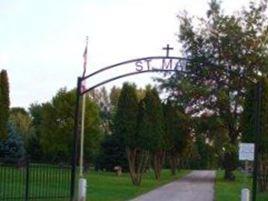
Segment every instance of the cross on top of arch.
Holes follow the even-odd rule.
[[[168,46],[161,48],[166,51],[166,57],[169,57],[169,51],[174,49],[174,48],[169,46],[169,44],[166,45]]]

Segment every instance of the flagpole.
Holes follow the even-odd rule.
[[[80,177],[83,177],[83,166],[84,150],[84,133],[85,117],[85,108],[86,98],[86,94],[83,94],[82,99],[82,112],[81,127],[81,134],[80,145],[81,143],[80,150]]]
[[[80,158],[79,162],[80,167],[80,171],[79,176],[80,174],[79,185],[79,189],[78,200],[81,201],[85,201],[86,199],[86,190],[87,182],[85,178],[83,178],[83,172],[84,146],[84,136],[85,118],[86,94],[83,94],[82,97],[82,105],[81,120],[80,147]],[[87,57],[87,51],[88,41],[88,37],[86,37],[86,45],[85,50],[83,55],[84,61],[83,68],[84,66],[83,72],[83,76],[81,77],[85,77],[86,73]],[[81,89],[83,93],[86,88],[85,84],[85,80],[83,80],[81,84]]]
[[[80,177],[83,177],[83,168],[84,150],[84,134],[85,116],[85,108],[86,98],[86,94],[83,94],[82,97],[82,109],[81,118],[81,122],[80,145]],[[88,37],[86,37],[86,45],[85,50],[83,56],[84,61],[83,66],[83,73],[82,77],[84,77],[86,73],[87,59],[87,51],[88,41]],[[83,81],[81,85],[83,92],[85,89],[85,81]]]

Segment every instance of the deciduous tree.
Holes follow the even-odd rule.
[[[251,82],[248,80],[255,81],[261,71],[263,75],[267,73],[267,39],[268,29],[266,16],[267,2],[262,0],[258,5],[252,2],[248,8],[234,14],[225,14],[221,8],[220,3],[216,0],[210,0],[209,7],[206,17],[200,18],[199,23],[194,23],[194,18],[185,14],[179,15],[180,23],[180,28],[179,39],[182,44],[183,49],[183,53],[190,61],[187,66],[188,75],[182,78],[178,79],[178,74],[171,76],[169,83],[165,85],[167,89],[172,89],[173,93],[172,96],[178,99],[183,91],[188,100],[188,108],[192,113],[199,114],[203,111],[207,110],[220,118],[227,133],[229,141],[230,149],[225,152],[224,159],[225,179],[231,180],[235,179],[233,172],[237,166],[235,162],[237,156],[236,149],[241,129],[240,119],[241,119],[242,108],[245,96],[245,91]]]
[[[24,141],[26,141],[28,136],[30,135],[31,131],[31,119],[29,115],[25,109],[23,108],[15,107],[10,109],[9,121],[14,125],[16,130],[23,136]]]
[[[162,107],[164,107],[164,113],[165,131],[165,135],[166,149],[167,151],[172,174],[175,175],[177,170],[180,158],[181,157],[182,157],[184,153],[183,153],[188,146],[190,138],[191,127],[190,124],[190,118],[184,113],[182,108],[180,108],[173,103],[169,100],[168,100],[166,104]]]
[[[48,160],[64,162],[62,161],[70,161],[71,157],[72,149],[73,137],[74,113],[75,101],[76,99],[74,90],[68,91],[65,89],[60,89],[57,94],[53,97],[51,101],[47,103],[42,105],[41,133],[40,138],[41,145],[44,152]],[[96,104],[91,101],[87,96],[86,101],[85,129],[84,154],[86,162],[93,162],[93,156],[95,156],[98,149],[101,137],[100,128],[100,123],[99,110]]]

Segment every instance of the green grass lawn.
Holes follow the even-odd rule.
[[[180,178],[190,172],[186,170],[181,170],[175,177],[171,176],[170,171],[168,170],[163,170],[162,175],[160,181],[156,181],[154,177],[153,172],[151,171],[147,173],[142,181],[141,186],[137,187],[132,184],[129,175],[126,173],[119,177],[113,173],[103,172],[99,173],[95,172],[90,172],[87,176],[88,187],[87,192],[87,200],[94,201],[122,201],[130,199],[135,197],[141,194],[149,191],[157,187],[179,178]]]
[[[236,178],[237,179],[233,182],[228,182],[223,179],[224,171],[217,171],[216,181],[215,190],[215,201],[241,201],[241,189],[244,188],[249,188],[251,191],[252,183],[252,177],[237,171],[235,172]],[[268,199],[268,193],[257,193],[257,201],[267,201]]]

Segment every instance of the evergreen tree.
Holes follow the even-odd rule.
[[[101,144],[100,151],[100,152],[96,160],[95,170],[96,169],[97,170],[101,169],[102,170],[110,171],[114,171],[114,166],[118,166],[122,167],[123,172],[128,170],[128,163],[126,153],[125,146],[122,139],[120,137],[122,136],[117,136],[113,134],[111,135],[106,135],[104,139]]]
[[[9,118],[9,108],[10,104],[9,95],[9,85],[7,72],[6,70],[2,70],[0,73],[0,140],[6,140],[8,136],[7,127],[8,120]]]
[[[143,110],[141,116],[139,120],[139,128],[138,126],[139,137],[146,136],[147,138],[147,149],[151,152],[152,156],[152,164],[155,174],[156,179],[160,179],[162,167],[164,163],[165,159],[165,154],[166,146],[164,134],[165,134],[164,129],[164,121],[163,110],[161,102],[158,93],[156,89],[152,89],[148,88],[146,92],[145,98],[143,100]]]
[[[130,176],[134,185],[140,185],[142,177],[144,173],[147,166],[148,158],[149,158],[149,154],[148,150],[144,149],[144,140],[143,140],[146,135],[139,138],[137,130],[137,123],[139,108],[138,100],[136,91],[136,87],[133,85],[128,83],[124,83],[119,97],[117,108],[114,121],[114,135],[118,136],[118,138],[122,138],[125,146],[128,160]]]
[[[15,128],[14,125],[10,124],[9,123],[7,127],[8,129],[8,136],[6,140],[0,142],[0,157],[4,158],[5,160],[12,161],[17,161],[15,160],[22,158],[24,155],[25,157],[25,149],[23,139],[21,135],[21,134],[18,133]]]

